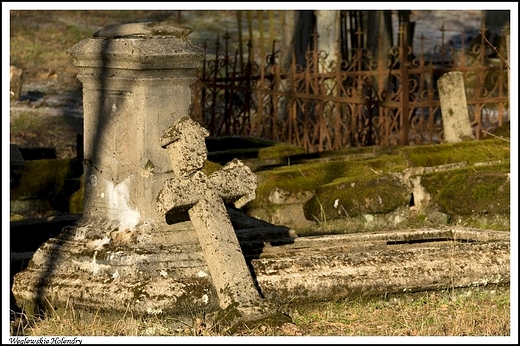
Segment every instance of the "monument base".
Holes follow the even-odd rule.
[[[136,226],[135,231],[121,230],[108,219],[82,218],[73,224],[64,228],[58,235],[49,239],[27,258],[30,262],[26,269],[16,274],[13,280],[12,291],[16,304],[28,315],[37,314],[50,309],[54,310],[70,306],[83,310],[121,316],[131,312],[134,316],[163,314],[174,315],[191,315],[200,311],[208,312],[220,310],[219,299],[200,245],[191,221],[179,222],[165,227],[147,223]],[[227,211],[241,245],[250,253],[257,253],[269,243],[291,243],[296,233],[285,227],[272,225],[229,207]],[[24,250],[24,253],[11,253],[12,259],[32,253]]]

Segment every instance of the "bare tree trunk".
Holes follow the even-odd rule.
[[[389,49],[393,46],[392,18],[390,10],[377,10],[368,12],[367,39],[367,46],[371,51],[375,59],[387,58]]]
[[[324,51],[328,53],[328,55],[325,60],[325,65],[328,66],[334,61],[339,62],[341,55],[341,49],[340,16],[340,11],[336,10],[315,10],[316,20],[316,25],[318,36],[318,51]]]
[[[312,47],[312,34],[315,23],[314,15],[314,11],[310,10],[299,10],[295,11],[291,10],[289,11],[283,11],[283,16],[284,16],[282,29],[283,33],[281,49],[284,53],[284,58],[282,64],[284,69],[289,68],[291,61],[294,55],[296,63],[302,66],[306,66],[305,53],[308,49]]]

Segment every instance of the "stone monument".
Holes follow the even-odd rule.
[[[205,137],[208,132],[187,120],[192,96],[190,86],[196,79],[194,74],[205,54],[187,39],[190,29],[171,22],[115,25],[108,27],[75,45],[69,51],[75,65],[79,67],[78,78],[83,85],[84,129],[84,173],[85,189],[83,215],[77,223],[62,230],[58,237],[49,239],[35,253],[28,268],[15,276],[12,291],[17,303],[27,314],[74,305],[78,310],[99,311],[114,315],[130,312],[137,314],[188,314],[198,311],[219,311],[232,305],[243,318],[264,316],[265,308],[243,256],[224,204],[233,201],[239,208],[255,197],[256,177],[242,164],[234,160],[220,172],[207,176],[199,170],[206,159]],[[182,208],[189,212],[191,219],[183,217]],[[183,134],[192,138],[175,137]]]
[[[133,231],[142,228],[164,228],[165,220],[156,212],[154,200],[164,181],[173,176],[167,155],[157,144],[164,130],[174,121],[188,114],[191,101],[191,85],[196,79],[194,74],[205,54],[185,37],[192,30],[171,22],[139,23],[110,26],[94,34],[94,38],[84,39],[68,51],[80,71],[77,76],[83,86],[84,124],[84,161],[85,189],[83,218],[97,223],[101,222],[120,229]]]

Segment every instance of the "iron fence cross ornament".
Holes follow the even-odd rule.
[[[260,297],[241,251],[240,245],[226,209],[225,203],[234,203],[237,208],[241,208],[255,198],[257,179],[255,174],[239,160],[235,159],[225,165],[223,169],[208,176],[201,170],[207,157],[205,138],[210,134],[207,130],[189,117],[183,117],[176,121],[161,138],[161,146],[167,149],[175,177],[166,181],[157,198],[157,210],[162,215],[187,211],[195,230],[219,298],[220,306],[225,309],[232,303],[237,303],[241,306],[258,305]]]

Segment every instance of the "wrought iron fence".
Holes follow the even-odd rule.
[[[350,61],[336,59],[329,63],[328,52],[313,50],[307,52],[305,66],[297,65],[293,59],[292,64],[285,68],[281,64],[283,52],[277,51],[274,42],[271,52],[260,65],[250,60],[240,65],[237,52],[229,52],[229,38],[225,36],[223,52],[219,50],[222,43],[217,39],[215,58],[205,59],[194,87],[192,117],[209,130],[212,136],[227,136],[231,135],[255,137],[294,144],[305,148],[309,152],[343,149],[347,147],[378,145],[382,146],[439,143],[443,135],[442,118],[436,80],[446,72],[463,71],[470,119],[476,139],[482,138],[509,119],[508,65],[499,57],[493,57],[494,51],[483,36],[469,48],[456,49],[442,42],[436,48],[436,60],[426,59],[423,49],[416,55],[403,39],[382,58],[376,59],[367,48],[353,49]],[[421,37],[421,48],[425,40]]]

